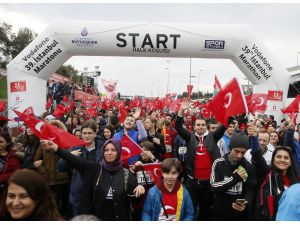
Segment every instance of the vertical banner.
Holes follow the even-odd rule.
[[[188,84],[187,86],[187,90],[188,98],[190,98],[192,92],[193,86],[194,85]]]

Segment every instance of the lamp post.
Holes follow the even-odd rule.
[[[297,67],[299,65],[298,60],[299,57],[298,57],[300,53],[300,52],[297,52]]]
[[[163,68],[166,69],[168,73],[167,82],[167,93],[166,94],[170,93],[169,92],[169,68]]]
[[[200,82],[200,74],[203,70],[200,69],[199,71],[198,82],[198,100],[200,97],[200,90],[199,86]]]

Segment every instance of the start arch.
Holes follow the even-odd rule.
[[[15,58],[7,65],[8,91],[8,107],[12,106],[19,102],[19,110],[23,110],[29,106],[33,106],[35,113],[42,114],[46,101],[46,82],[49,76],[55,72],[63,63],[73,56],[81,55],[98,56],[158,57],[195,58],[214,58],[231,59],[255,86],[255,92],[267,93],[268,90],[283,91],[283,101],[268,102],[268,112],[280,111],[286,100],[289,83],[289,74],[261,41],[254,35],[254,31],[248,25],[223,25],[201,24],[175,24],[131,22],[98,22],[76,21],[61,21],[52,24],[31,43]],[[14,117],[14,113],[10,109],[8,117]]]

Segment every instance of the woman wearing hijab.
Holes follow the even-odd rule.
[[[130,219],[129,204],[128,196],[137,197],[145,193],[145,188],[138,184],[136,178],[130,171],[122,167],[121,156],[121,148],[122,150],[121,142],[116,140],[110,139],[105,142],[102,148],[103,156],[103,160],[100,162],[87,161],[75,156],[68,152],[59,149],[57,145],[51,141],[42,140],[42,146],[45,148],[56,152],[58,156],[71,163],[74,168],[77,169],[82,176],[84,189],[83,190],[82,197],[80,203],[80,214],[92,214],[96,216],[101,220],[108,221],[113,221],[120,220],[122,221]]]

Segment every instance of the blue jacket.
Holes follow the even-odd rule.
[[[276,217],[276,221],[300,221],[300,210],[299,212],[300,206],[300,184],[295,184],[291,186],[282,194],[282,196],[279,201],[279,205]]]
[[[142,215],[142,221],[157,221],[162,207],[161,201],[162,195],[161,191],[160,191],[156,185],[149,190],[146,200],[144,204]],[[177,193],[177,200],[178,204],[177,208],[176,219],[178,221],[192,221],[194,216],[194,209],[192,201],[190,196],[188,192],[185,187],[181,184],[181,186]]]
[[[75,207],[79,207],[80,199],[82,197],[80,197],[84,187],[83,186],[83,182],[82,177],[79,172],[76,169],[73,175],[70,187],[69,202]],[[97,162],[101,162],[103,156],[102,151],[102,147],[104,143],[104,139],[96,138],[95,140],[96,160]],[[57,166],[57,170],[60,172],[65,172],[70,171],[71,167],[72,168],[70,164],[61,158],[58,162]],[[80,157],[86,160],[87,158],[87,151],[84,146],[80,146],[82,147],[74,147],[69,150],[72,151],[80,149],[81,149],[82,153]]]

